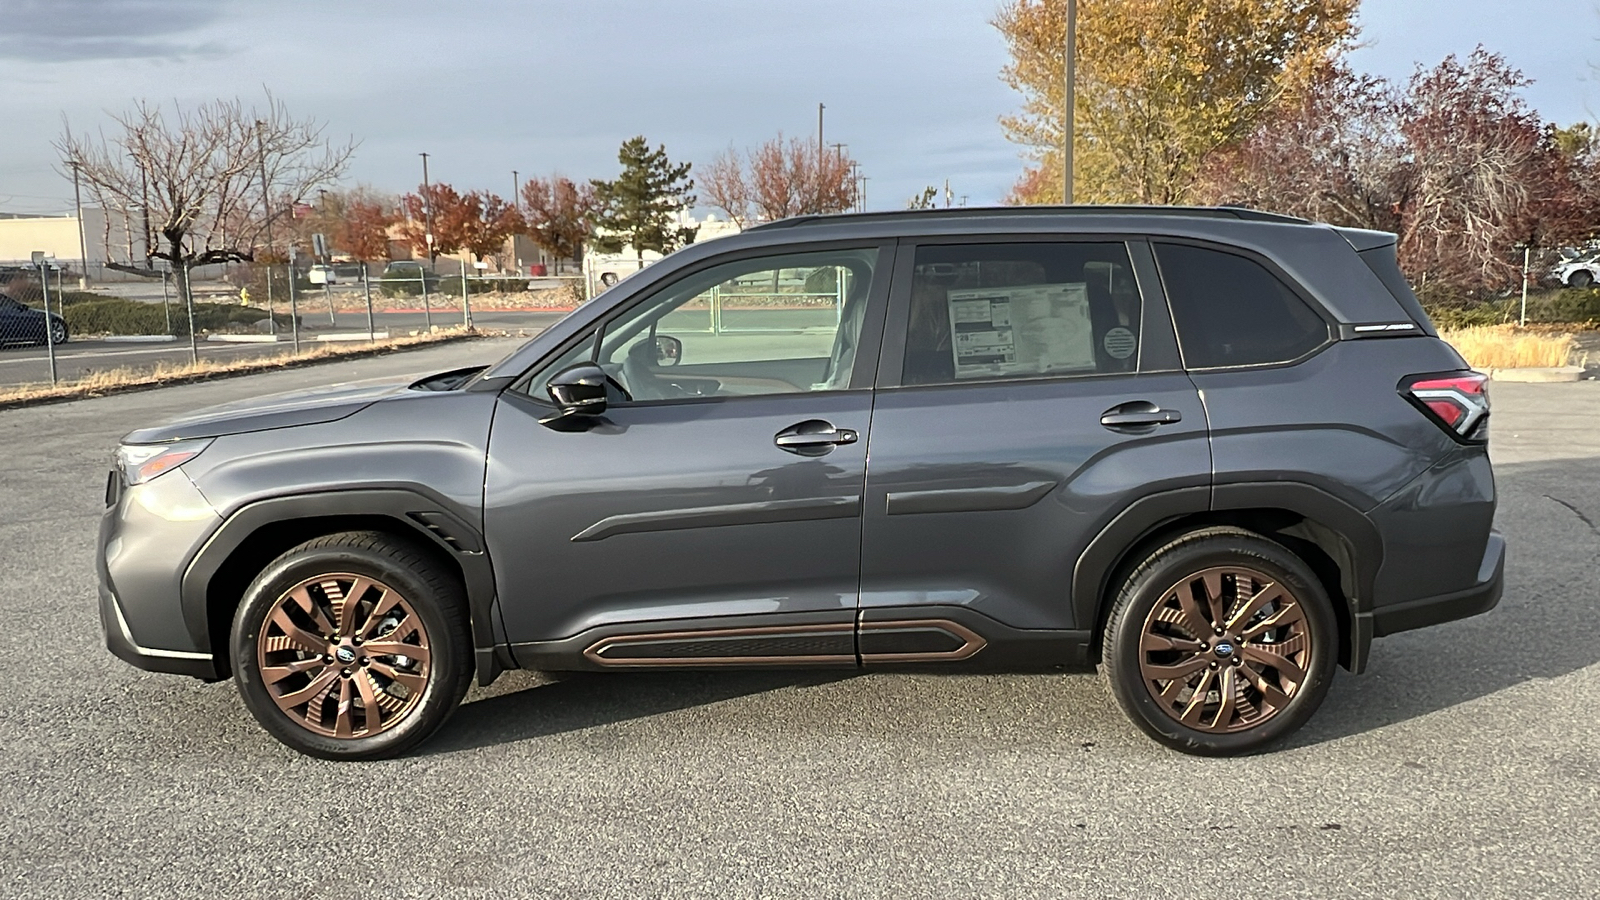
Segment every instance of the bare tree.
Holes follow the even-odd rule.
[[[700,181],[708,202],[742,227],[751,220],[770,221],[807,214],[844,212],[854,207],[856,200],[856,183],[852,174],[853,160],[842,150],[820,150],[814,142],[796,137],[786,141],[781,134],[742,155],[732,148],[711,161]]]
[[[745,173],[745,166],[742,155],[730,145],[726,151],[713,158],[711,162],[702,168],[699,180],[702,197],[708,205],[723,212],[734,223],[742,229],[748,223],[751,216],[751,201],[749,181]]]
[[[110,267],[152,277],[158,274],[153,260],[165,260],[176,274],[183,297],[192,304],[188,275],[194,266],[250,260],[266,249],[264,238],[275,216],[344,173],[355,142],[337,144],[323,137],[323,126],[313,119],[294,119],[283,104],[268,93],[264,108],[246,107],[240,100],[217,100],[187,110],[174,105],[170,119],[160,107],[140,102],[129,112],[114,116],[111,134],[77,135],[67,126],[55,145],[66,167],[76,167],[92,200],[106,210],[141,210],[137,224],[144,234],[140,258],[108,263]],[[114,250],[107,241],[107,257],[114,260]]]

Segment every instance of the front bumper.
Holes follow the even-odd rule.
[[[1373,636],[1379,637],[1478,615],[1493,609],[1502,597],[1506,548],[1505,540],[1499,532],[1491,531],[1478,574],[1478,583],[1466,589],[1377,608],[1370,613]]]
[[[134,487],[120,487],[107,493],[111,502],[102,519],[96,558],[99,581],[98,607],[107,647],[117,657],[141,669],[215,679],[218,675],[205,622],[189,622],[182,607],[180,577],[188,560],[220,523],[220,517],[180,469]]]
[[[118,658],[138,668],[155,672],[186,675],[207,680],[217,680],[215,661],[211,653],[165,650],[142,647],[134,639],[114,593],[102,584],[99,590],[99,611],[107,648]]]

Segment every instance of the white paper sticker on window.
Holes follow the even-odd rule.
[[[948,295],[953,337],[952,346],[956,379],[1095,369],[1094,342],[1086,285],[1080,282],[1019,287],[951,290]]]

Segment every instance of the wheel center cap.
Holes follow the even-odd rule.
[[[353,648],[346,646],[338,646],[334,652],[334,656],[339,663],[344,664],[350,664],[356,661],[357,655]]]
[[[1214,646],[1214,651],[1217,657],[1225,659],[1233,656],[1236,648],[1231,642],[1225,640],[1217,642]]]

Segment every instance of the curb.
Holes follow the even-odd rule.
[[[235,343],[277,343],[281,338],[275,334],[258,335],[236,334],[211,334],[206,337],[206,342]]]
[[[1568,383],[1580,381],[1586,369],[1578,366],[1566,366],[1564,367],[1489,368],[1487,373],[1492,380],[1507,383]]]
[[[175,342],[177,338],[171,335],[108,335],[98,339],[106,342],[123,343],[146,343]]]

